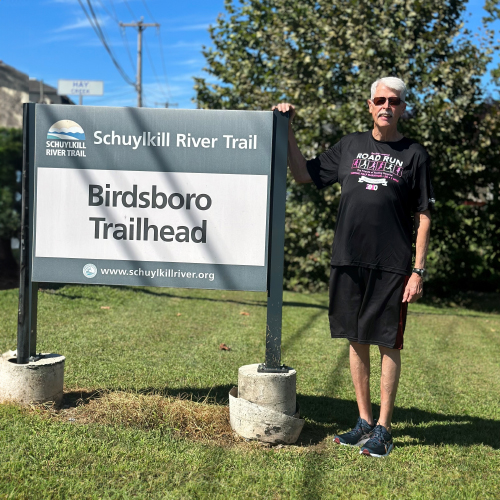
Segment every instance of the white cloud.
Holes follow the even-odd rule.
[[[47,38],[39,40],[38,43],[44,44],[57,43],[72,41],[76,40],[79,37],[72,33],[67,33],[63,34],[51,36]]]
[[[204,42],[188,42],[180,41],[173,44],[169,44],[165,46],[168,48],[191,48],[195,47],[200,49],[203,44],[204,46]]]
[[[101,41],[96,36],[94,37],[85,39],[81,44],[80,42],[79,46],[86,47],[101,47],[103,46]],[[107,38],[106,39],[107,45],[110,47],[116,47],[123,48],[123,42],[120,40],[111,40]],[[135,50],[133,54],[135,58]],[[124,56],[125,58],[125,54],[124,52]]]
[[[104,81],[104,95],[97,97],[89,96],[84,98],[84,104],[90,105],[107,106],[135,106],[137,101],[136,92],[131,86],[122,86],[116,87],[112,90],[109,89],[108,81]]]
[[[164,107],[166,101],[169,101],[170,107],[182,109],[191,109],[195,107],[191,101],[195,94],[193,87],[194,81],[192,80],[184,85],[183,84],[177,85],[176,84],[165,86],[167,85],[160,85],[157,83],[148,83],[143,86],[144,93],[143,96],[144,100],[149,107]],[[177,107],[173,105],[177,103]]]
[[[198,68],[203,66],[204,65],[206,61],[203,59],[201,59],[197,58],[199,59],[191,59],[183,61],[176,61],[170,64],[174,64],[180,66],[190,66]]]
[[[79,4],[78,0],[50,0],[46,3],[56,3],[72,5],[79,5]],[[132,4],[133,0],[114,0],[114,2],[119,4],[128,1]]]
[[[193,72],[186,73],[177,75],[170,78],[171,81],[180,83],[187,82],[185,83],[190,82],[192,87],[193,84],[194,86],[194,82],[193,78],[196,76],[197,77],[202,75],[198,74],[201,72],[199,71],[198,70],[197,74],[193,74]]]
[[[167,30],[168,32],[181,31],[191,31],[208,30],[209,24],[204,23],[202,24],[196,24],[181,26],[168,28]]]
[[[78,29],[87,28],[91,28],[91,24],[87,18],[80,17],[77,21],[66,25],[56,29],[54,32],[59,33],[59,32],[70,31]],[[98,21],[101,27],[106,25],[109,21],[109,17],[98,17]]]

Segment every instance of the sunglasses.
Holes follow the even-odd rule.
[[[379,106],[385,104],[386,100],[388,100],[390,106],[397,106],[401,104],[402,100],[398,97],[388,97],[390,98],[382,97],[376,97],[371,100],[373,101],[374,105]]]

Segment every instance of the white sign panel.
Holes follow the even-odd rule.
[[[38,170],[36,213],[37,234],[35,252],[35,257],[100,259],[258,266],[265,266],[267,200],[268,178],[264,175],[238,175],[207,173],[194,173],[45,168]]]
[[[103,81],[77,80],[58,80],[58,95],[79,95],[83,96],[88,95],[103,95]]]

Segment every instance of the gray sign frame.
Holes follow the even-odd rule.
[[[34,204],[37,198],[37,173],[44,168],[59,168],[131,171],[264,175],[268,178],[265,253],[265,266],[256,266],[184,263],[180,262],[95,259],[49,258],[33,256],[32,280],[36,282],[47,282],[114,285],[267,291],[267,274],[271,185],[273,121],[271,112],[183,110],[132,108],[79,107],[59,105],[35,107]],[[116,130],[119,137],[151,138],[151,131],[160,131],[173,136],[170,142],[174,142],[177,134],[200,136],[207,135],[207,129],[211,135],[221,139],[213,149],[177,147],[173,143],[168,147],[153,147],[116,145],[107,147],[102,144],[96,145],[87,139],[84,144],[86,157],[57,157],[47,156],[45,147],[47,132],[53,124],[63,119],[75,121],[82,127],[86,134],[102,132],[99,137]],[[242,150],[224,147],[223,140],[224,132],[239,137],[259,136],[259,150]],[[120,269],[128,275],[97,275],[90,280],[83,275],[82,270],[89,262],[98,269]],[[187,277],[187,273],[214,276],[213,280],[195,280]],[[151,280],[149,276],[158,270],[166,275]],[[33,234],[34,246],[37,240],[36,220]],[[144,274],[140,275],[131,274],[139,268]]]

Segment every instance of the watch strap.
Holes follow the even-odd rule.
[[[412,271],[412,273],[416,273],[417,274],[423,278],[424,277],[426,272],[425,268],[413,268]]]

